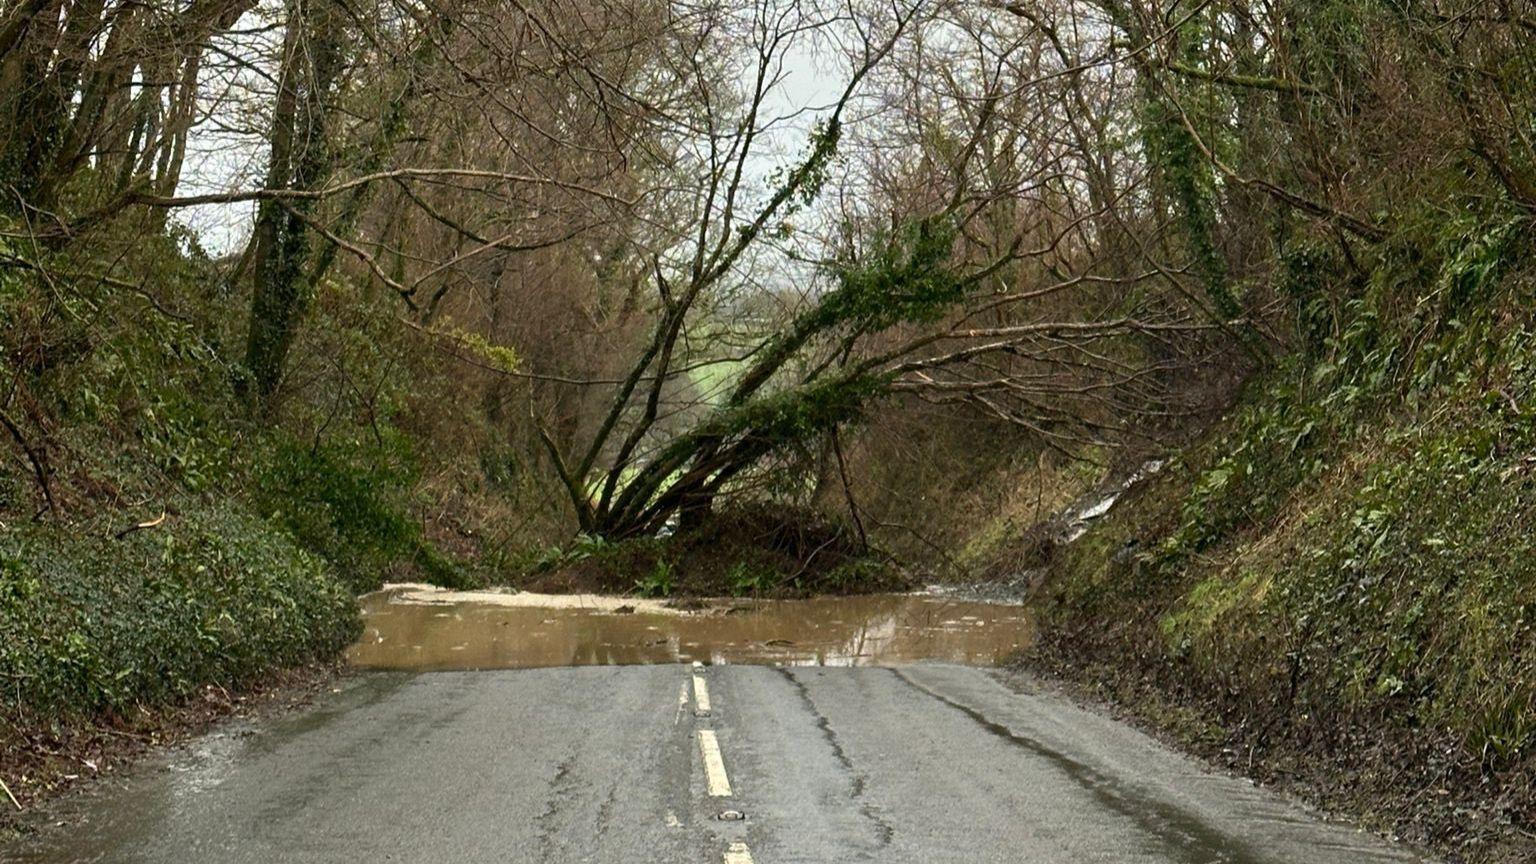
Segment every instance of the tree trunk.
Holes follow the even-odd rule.
[[[320,188],[333,168],[333,157],[327,142],[327,96],[341,69],[341,12],[328,3],[290,0],[289,24],[270,138],[267,189],[305,191]],[[307,220],[315,205],[312,200],[265,199],[260,203],[252,240],[253,290],[245,362],[250,375],[248,395],[263,403],[277,391],[299,323],[307,306],[312,286],[307,275],[311,250]]]

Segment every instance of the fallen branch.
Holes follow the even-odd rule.
[[[37,514],[39,518],[42,512],[47,512],[57,517],[59,512],[54,497],[49,475],[51,471],[47,461],[46,450],[31,443],[22,432],[18,424],[0,410],[0,422],[23,451],[32,467],[36,482],[43,496],[45,508]]]
[[[156,527],[162,524],[167,519],[167,511],[163,510],[157,518],[147,521],[128,526],[115,534],[113,539],[120,540],[132,533],[138,531]]]

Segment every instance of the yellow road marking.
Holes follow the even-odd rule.
[[[745,843],[737,842],[732,842],[724,854],[724,864],[753,864],[753,859],[749,849]]]
[[[706,713],[711,712],[711,705],[707,681],[696,673],[692,678],[697,710]]]
[[[711,730],[700,730],[698,733],[699,745],[705,773],[708,794],[713,797],[728,797],[733,794],[729,780],[725,770],[718,741],[715,732]]]

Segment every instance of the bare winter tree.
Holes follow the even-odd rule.
[[[1521,19],[1479,13],[1475,4],[1431,4],[1368,31],[1420,65],[1374,62],[1347,28],[1316,33],[1300,55],[1289,33],[1309,21],[1298,4],[1229,5],[1133,0],[723,2],[595,0],[572,4],[441,0],[13,3],[0,20],[0,173],[12,266],[110,278],[142,237],[188,206],[252,208],[252,235],[224,277],[250,304],[237,376],[254,405],[271,408],[295,363],[320,362],[302,350],[309,308],[336,285],[362,285],[408,329],[465,363],[492,421],[539,458],[582,531],[631,537],[707,513],[719,497],[787,478],[786,455],[820,447],[878,403],[959,405],[1020,428],[1044,446],[1074,453],[1150,434],[1190,407],[1170,395],[1191,370],[1259,363],[1288,338],[1271,325],[1286,299],[1265,288],[1284,250],[1317,240],[1348,264],[1371,252],[1390,231],[1362,202],[1412,193],[1396,186],[1430,153],[1459,148],[1510,202],[1528,202],[1532,161],[1518,76],[1488,59],[1529,40]],[[1462,114],[1456,124],[1379,109],[1408,77]],[[255,164],[233,189],[188,191],[188,175],[223,161]],[[1437,146],[1395,150],[1382,142],[1417,136]],[[1317,82],[1345,78],[1372,86],[1329,91]],[[141,281],[122,286],[171,309]],[[235,142],[209,162],[207,141]]]
[[[1106,80],[1038,31],[1019,35],[1016,15],[941,5],[845,9],[808,27],[799,19],[755,14],[751,30],[756,74],[722,134],[711,134],[693,234],[654,254],[651,281],[657,305],[653,335],[616,385],[609,410],[587,440],[571,452],[545,437],[583,531],[621,537],[654,532],[680,514],[685,521],[708,511],[714,498],[773,466],[769,457],[808,443],[858,418],[872,402],[898,395],[975,404],[1060,446],[1104,442],[1107,432],[1128,432],[1126,418],[1159,405],[1159,381],[1189,357],[1170,346],[1184,336],[1229,325],[1223,318],[1166,290],[1183,282],[1171,267],[1110,265],[1103,249],[1138,233],[1122,225],[1139,182],[1126,157],[1099,151],[1112,118],[1095,127],[1064,109],[1070,102],[1121,111]],[[809,31],[846,37],[847,86],[819,118],[803,153],[757,202],[748,204],[754,151],[775,119],[766,115],[775,74],[797,37]],[[755,281],[767,261],[807,283],[802,291]],[[743,295],[780,300],[778,315],[754,316]],[[709,102],[706,117],[724,112]]]

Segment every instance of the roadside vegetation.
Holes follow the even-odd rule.
[[[1038,554],[1046,637],[1032,663],[1083,682],[1239,770],[1305,791],[1384,830],[1447,848],[1469,861],[1526,861],[1536,820],[1536,572],[1530,519],[1536,497],[1536,350],[1529,310],[1536,283],[1530,236],[1502,214],[1488,221],[1436,226],[1384,258],[1336,313],[1313,306],[1304,285],[1294,288],[1314,344],[1250,381],[1231,414],[1075,543]],[[1316,261],[1289,278],[1317,279]]]
[[[184,239],[169,237],[143,250],[156,267],[145,279],[177,305],[159,311],[145,295],[90,281],[61,283],[33,278],[24,270],[0,269],[0,326],[8,342],[3,367],[11,399],[3,411],[14,459],[0,478],[0,745],[0,776],[24,804],[65,776],[91,776],[145,736],[174,736],[174,725],[201,722],[210,703],[231,711],[236,695],[281,678],[285,670],[331,661],[358,633],[355,595],[396,574],[458,586],[471,578],[459,560],[426,538],[420,514],[422,465],[413,436],[401,428],[401,390],[379,386],[365,396],[344,389],[318,397],[355,370],[370,368],[381,350],[359,335],[330,355],[334,378],[291,400],[276,423],[252,414],[236,394],[236,372],[221,350],[238,334],[206,257]]]
[[[672,596],[866,591],[980,576],[1040,583],[1055,625],[1043,656],[1065,672],[1162,705],[1274,776],[1324,777],[1406,833],[1460,843],[1488,860],[1533,825],[1528,780],[1536,747],[1530,511],[1536,408],[1531,235],[1536,204],[1536,15],[1525,2],[1325,0],[1217,4],[1170,0],[501,3],[449,0],[0,3],[0,695],[0,740],[37,748],[81,725],[107,729],[337,653],[356,630],[353,596],[393,579]],[[1052,534],[1050,515],[1155,458],[1168,463],[1072,544]]]

